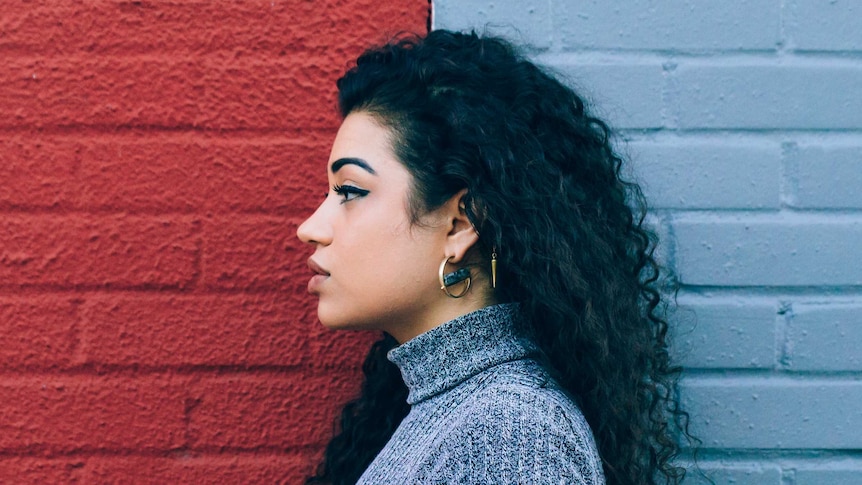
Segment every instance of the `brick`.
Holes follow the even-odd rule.
[[[0,381],[0,402],[5,403],[0,410],[0,422],[4,431],[0,436],[0,449],[5,453],[37,452],[49,454],[91,450],[170,450],[182,446],[184,437],[184,410],[183,387],[166,376],[151,376],[144,378],[76,376],[67,377],[33,377]]]
[[[718,286],[767,286],[862,285],[862,266],[846,263],[862,259],[862,222],[851,219],[800,216],[774,219],[752,217],[748,218],[704,217],[681,218],[673,223],[676,244],[677,270],[683,284]]]
[[[539,62],[549,66],[563,75],[562,80],[572,86],[581,95],[592,103],[594,113],[615,128],[639,129],[664,127],[663,106],[664,72],[662,66],[657,64],[608,64],[586,63],[564,56],[550,55],[538,58]]]
[[[372,343],[380,339],[380,332],[332,330],[322,326],[316,318],[316,309],[312,309],[310,314],[315,316],[302,320],[313,322],[300,328],[300,332],[308,332],[308,354],[304,359],[307,368],[336,368],[350,371],[360,369],[361,365],[369,351]]]
[[[364,47],[401,30],[423,31],[429,2],[378,2],[374,1],[196,3],[156,0],[141,2],[97,0],[64,3],[7,1],[0,16],[0,48],[6,69],[0,75],[0,175],[6,189],[0,187],[0,293],[1,348],[0,411],[0,483],[301,483],[333,425],[324,409],[336,413],[339,382],[356,387],[357,358],[368,348],[367,333],[327,333],[313,317],[313,303],[293,274],[279,267],[273,277],[263,273],[274,262],[293,268],[298,260],[280,241],[258,266],[238,245],[226,247],[254,268],[219,286],[198,285],[204,274],[202,220],[242,222],[240,213],[263,212],[287,225],[292,239],[296,222],[316,205],[325,187],[323,164],[336,122],[333,81]],[[290,374],[319,366],[337,367],[296,392],[289,393]],[[276,393],[231,394],[231,379],[266,386],[274,379]],[[201,446],[207,451],[190,450],[188,438],[208,437],[217,436]],[[227,380],[216,396],[189,394]],[[241,451],[210,444],[227,435]],[[67,302],[58,300],[57,293],[67,297],[75,324],[65,320]],[[200,424],[205,417],[206,430],[187,430],[189,421]],[[84,338],[81,345],[64,340],[68,333]],[[242,403],[241,411],[214,405]],[[246,417],[265,425],[243,427]],[[285,425],[277,420],[289,414],[296,420]],[[173,377],[176,365],[187,378]],[[263,243],[273,231],[252,240]],[[309,403],[308,412],[292,411]]]
[[[669,95],[670,105],[676,114],[680,129],[862,129],[862,97],[857,96],[858,86],[862,85],[862,70],[859,66],[827,62],[817,63],[811,62],[806,65],[763,65],[759,64],[689,65],[681,63],[674,73],[674,90]]]
[[[310,274],[306,262],[312,251],[311,247],[303,244],[296,237],[297,224],[284,218],[261,216],[240,216],[232,218],[224,216],[217,219],[206,220],[203,231],[205,243],[203,258],[205,286],[213,288],[246,289],[253,288],[271,288],[298,293],[305,289]]]
[[[64,483],[66,484],[79,483],[80,469],[84,464],[83,460],[77,459],[49,459],[25,457],[4,457],[0,462],[0,479],[3,483],[30,484]]]
[[[780,147],[760,144],[724,140],[720,142],[709,141],[697,142],[678,141],[629,143],[633,156],[633,166],[652,208],[684,209],[776,209],[780,206],[779,179],[781,168],[781,156]]]
[[[859,28],[858,18],[862,17],[862,5],[856,2],[828,2],[809,0],[792,0],[787,3],[786,9],[787,13],[784,29],[791,47],[797,50],[832,51],[857,51],[862,50],[862,32]]]
[[[156,135],[131,142],[112,140],[85,149],[86,160],[82,166],[82,182],[89,189],[84,203],[87,207],[140,210],[190,210],[292,212],[311,211],[326,190],[325,166],[332,137],[321,135],[242,141],[221,141],[208,137],[176,137]],[[309,181],[320,181],[317,185]]]
[[[98,457],[89,459],[84,474],[84,483],[127,483],[161,485],[170,483],[203,484],[219,485],[224,484],[276,484],[291,484],[302,483],[305,477],[312,473],[314,465],[307,453],[300,453],[285,455],[239,456],[228,453],[213,455],[200,455],[186,452],[182,455],[171,457]]]
[[[747,466],[733,463],[712,463],[700,462],[699,465],[705,476],[698,474],[696,470],[689,468],[684,483],[686,485],[711,485],[722,484],[745,485],[782,485],[780,467],[773,465],[763,466],[759,464]]]
[[[189,429],[193,449],[229,448],[234,449],[283,449],[287,447],[320,446],[331,437],[335,417],[341,406],[359,391],[359,383],[355,371],[333,371],[320,375],[301,373],[278,376],[237,376],[202,379],[191,387],[190,392],[198,404],[191,410]]]
[[[801,449],[810,448],[826,450],[857,449],[862,445],[862,436],[857,431],[862,428],[862,408],[858,405],[862,400],[862,382],[847,380],[822,380],[815,378],[800,380],[788,378],[740,378],[718,377],[714,378],[690,378],[684,381],[681,392],[683,407],[691,413],[691,431],[703,440],[703,448],[770,449]]]
[[[671,2],[655,2],[647,0],[627,1],[624,7],[610,5],[602,1],[572,2],[565,0],[554,0],[552,5],[554,23],[553,28],[561,46],[565,49],[645,49],[681,51],[702,50],[775,50],[780,39],[781,4],[777,1],[736,0],[722,3],[704,1],[692,2],[684,6]]]
[[[549,2],[530,0],[519,2],[504,2],[484,0],[476,2],[449,1],[433,1],[433,27],[459,31],[467,31],[474,30],[480,34],[489,32],[507,37],[519,44],[526,44],[535,49],[546,49],[551,46],[553,35],[551,28],[551,17],[549,7]]]
[[[853,459],[838,465],[833,464],[831,468],[797,468],[794,473],[794,485],[819,485],[823,484],[836,485],[858,485],[860,477],[862,474],[862,463],[857,459]]]
[[[300,359],[307,355],[304,333],[291,330],[295,325],[290,311],[296,304],[271,295],[244,295],[193,297],[185,296],[156,296],[140,295],[126,296],[106,295],[89,299],[82,308],[83,328],[83,349],[88,362],[115,365],[175,366],[182,365],[289,365],[302,363]]]
[[[51,216],[7,215],[0,220],[0,278],[4,287],[15,287],[35,285],[63,287],[183,287],[189,285],[195,275],[194,261],[197,253],[197,224],[191,219],[171,216],[147,217],[118,215],[108,216]]]
[[[79,144],[71,143],[60,145],[43,139],[37,134],[5,134],[0,140],[0,180],[4,181],[0,186],[0,209],[18,208],[31,209],[54,209],[58,207],[69,206],[78,202],[85,191],[79,182],[78,169],[81,161]]]
[[[257,137],[155,132],[134,132],[117,135],[16,135],[0,141],[4,159],[0,167],[0,177],[9,182],[0,187],[0,208],[25,208],[109,211],[251,211],[311,213],[326,190],[325,164],[334,134],[327,131],[291,136],[281,135]]]
[[[255,52],[275,56],[298,51],[344,49],[345,44],[354,46],[369,41],[381,41],[386,32],[393,33],[403,30],[424,32],[428,6],[423,2],[377,2],[369,0],[354,0],[338,6],[333,2],[259,2],[195,3],[154,0],[140,3],[103,0],[59,4],[48,0],[35,2],[16,2],[5,5],[0,27],[4,34],[0,41],[0,50],[29,53],[36,52],[55,55],[82,52],[94,54],[121,55],[143,53],[192,53],[222,51]]]
[[[679,299],[679,308],[673,315],[672,322],[674,329],[673,352],[680,364],[688,368],[749,368],[772,368],[775,364],[775,325],[777,309],[775,304],[753,301],[717,302]]]
[[[333,103],[335,90],[333,81],[343,72],[345,64],[372,43],[380,43],[399,31],[424,32],[429,4],[422,2],[400,3],[353,0],[347,6],[269,2],[229,5],[199,5],[165,1],[120,3],[103,1],[57,7],[54,2],[24,3],[4,11],[0,49],[39,57],[8,59],[0,83],[0,127],[100,125],[159,127],[290,129],[315,126],[335,127],[337,120]]]
[[[87,363],[100,365],[161,367],[166,366],[277,366],[336,367],[344,369],[357,369],[369,348],[374,335],[354,332],[339,332],[334,335],[321,328],[314,314],[311,298],[304,295],[276,293],[258,294],[191,296],[107,295],[89,298],[82,307],[82,352]]]
[[[788,341],[790,369],[810,371],[862,371],[862,355],[859,350],[859,342],[862,342],[862,305],[822,304],[824,305],[794,305],[793,314],[788,330]]]
[[[335,106],[335,81],[341,74],[345,61],[334,51],[326,57],[301,53],[286,58],[270,59],[212,54],[180,58],[143,56],[137,57],[11,58],[0,76],[0,127],[12,127],[95,126],[154,127],[215,130],[242,129],[288,130],[298,128],[335,128],[339,122]]]
[[[859,189],[862,185],[862,146],[807,146],[794,148],[787,153],[785,162],[794,171],[795,192],[790,204],[797,208],[832,209],[862,209],[862,193]]]
[[[76,304],[68,298],[60,298],[48,295],[40,295],[31,297],[8,297],[0,298],[0,320],[2,327],[0,334],[0,369],[52,369],[68,367],[73,358],[73,354],[77,344],[77,315]]]

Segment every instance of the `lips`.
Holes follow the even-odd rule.
[[[329,273],[309,257],[308,264],[309,268],[316,274],[309,280],[308,287],[308,292],[314,294],[320,294],[320,287],[329,276]]]
[[[325,270],[310,257],[307,262],[309,268],[315,273],[319,275],[329,276],[331,274]]]

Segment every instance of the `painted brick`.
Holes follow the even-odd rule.
[[[0,450],[9,453],[32,450],[48,453],[65,453],[81,450],[168,450],[178,448],[183,445],[185,425],[183,418],[184,411],[183,386],[168,376],[149,376],[145,378],[34,376],[0,381],[0,425],[4,431],[0,436]]]
[[[794,480],[793,485],[820,485],[824,484],[835,485],[858,485],[862,476],[862,464],[858,459],[845,464],[839,465],[832,469],[823,469],[801,468],[796,469],[794,473]]]
[[[381,333],[375,332],[334,330],[324,327],[316,318],[316,301],[315,306],[309,313],[315,317],[302,319],[303,325],[296,332],[307,333],[308,347],[308,354],[305,358],[306,366],[310,369],[335,367],[352,371],[361,368],[361,364],[368,353],[372,344],[381,338]]]
[[[782,485],[780,468],[774,465],[768,466],[743,466],[735,464],[709,463],[700,462],[699,465],[705,476],[699,474],[694,470],[690,468],[683,483],[687,485],[717,485],[722,484],[745,485]]]
[[[780,204],[780,184],[781,156],[780,147],[776,145],[748,144],[742,141],[724,142],[664,142],[658,143],[638,142],[629,144],[638,178],[652,207],[678,209],[777,209]]]
[[[82,307],[82,351],[88,363],[127,367],[140,365],[149,367],[202,365],[207,366],[288,366],[358,368],[375,335],[356,332],[338,332],[333,334],[321,328],[311,307],[314,302],[305,295],[277,293],[264,294],[212,295],[201,296],[139,295],[124,296],[106,295],[89,298]]]
[[[338,116],[333,103],[330,109],[321,109],[320,100],[335,100],[335,81],[343,70],[344,61],[334,51],[329,59],[301,52],[286,58],[271,59],[216,54],[181,58],[137,57],[11,58],[0,75],[0,127],[15,128],[30,126],[41,128],[56,126],[93,126],[158,127],[192,129],[261,129],[332,128],[338,125]]]
[[[862,146],[826,146],[816,146],[798,147],[788,151],[785,162],[789,167],[788,172],[792,172],[795,185],[795,192],[791,201],[792,206],[802,208],[835,208],[862,209],[862,150]]]
[[[306,133],[290,138],[286,136],[260,137],[229,137],[225,135],[132,132],[121,135],[90,136],[85,138],[74,135],[16,135],[0,141],[4,159],[0,167],[0,177],[9,182],[0,186],[0,208],[51,209],[111,211],[191,211],[200,210],[311,213],[326,190],[325,165],[334,133]]]
[[[825,219],[821,217],[768,219],[752,218],[748,219],[704,217],[677,220],[673,224],[676,241],[677,269],[683,283],[693,285],[730,286],[862,285],[862,265],[846,263],[862,259],[862,222],[855,220]]]
[[[812,63],[808,65],[764,65],[760,64],[694,65],[680,64],[674,75],[676,89],[669,94],[670,104],[677,117],[679,128],[755,129],[862,129],[862,98],[856,94],[862,82],[862,66],[828,62]]]
[[[39,295],[30,297],[8,297],[0,298],[0,320],[3,324],[3,330],[0,334],[0,369],[55,369],[69,366],[77,343],[77,305],[68,298],[58,297],[51,295]]]
[[[234,449],[283,449],[290,446],[320,446],[331,436],[337,411],[354,393],[358,393],[360,384],[354,371],[329,371],[320,375],[302,373],[279,376],[237,376],[201,379],[191,387],[190,392],[197,404],[190,412],[189,430],[193,449],[229,448]]]
[[[734,379],[717,377],[709,379],[689,378],[684,382],[682,392],[684,408],[692,413],[692,433],[703,440],[703,446],[711,448],[818,449],[854,449],[862,446],[862,436],[857,431],[862,428],[862,382],[858,381],[777,378],[769,379]]]
[[[259,52],[271,57],[299,51],[352,51],[368,42],[382,41],[385,37],[402,29],[424,32],[428,6],[425,1],[405,2],[382,2],[371,0],[353,0],[336,5],[332,2],[294,2],[290,1],[194,3],[165,0],[150,0],[146,2],[116,2],[109,0],[58,3],[48,0],[33,2],[7,2],[0,23],[4,35],[0,40],[0,50],[29,53],[36,52],[55,55],[82,52],[103,55],[124,55],[142,53],[189,53],[235,51],[240,55],[250,52]],[[356,54],[352,52],[344,56],[344,60]]]
[[[491,0],[480,0],[475,2],[441,1],[433,1],[433,20],[435,28],[465,31],[474,30],[479,33],[490,32],[510,38],[519,44],[526,44],[539,49],[546,49],[550,47],[553,39],[549,2],[530,0],[518,2]]]
[[[737,0],[721,3],[706,1],[689,2],[683,7],[677,3],[639,0],[610,4],[599,0],[576,2],[564,0],[553,0],[554,33],[563,49],[652,49],[677,51],[706,50],[730,50],[775,49],[780,39],[780,26],[781,6],[779,1]]]
[[[790,368],[794,370],[835,371],[862,371],[862,353],[859,348],[859,344],[862,340],[862,305],[793,305],[793,315],[788,330],[788,346],[790,350]]]
[[[297,223],[282,218],[265,216],[243,216],[231,217],[225,216],[206,220],[204,226],[204,252],[203,257],[204,275],[203,282],[207,287],[231,289],[274,288],[297,293],[306,288],[307,280],[297,276],[308,274],[306,261],[313,249],[299,241],[296,236]],[[314,203],[319,202],[320,198],[315,198]]]
[[[84,461],[80,459],[54,459],[10,457],[0,458],[0,477],[14,478],[14,484],[38,484],[61,483],[67,484],[78,483],[81,473],[81,469],[84,465]]]
[[[50,216],[6,215],[0,221],[0,278],[4,286],[43,285],[62,287],[86,286],[91,287],[183,287],[189,285],[195,274],[194,260],[197,253],[197,224],[192,219],[175,217],[101,216]]]
[[[82,150],[85,159],[81,171],[82,184],[87,188],[87,198],[82,202],[86,207],[141,210],[185,210],[310,212],[326,190],[325,167],[332,136],[315,134],[291,139],[285,138],[219,141],[214,137],[185,136],[179,139],[172,136],[146,136],[139,141],[112,140]]]
[[[0,187],[0,209],[18,208],[31,209],[51,209],[71,205],[80,200],[85,192],[79,183],[78,170],[80,163],[80,144],[70,143],[61,145],[45,140],[36,133],[20,134],[4,134],[0,139],[0,180],[4,180]]]
[[[18,0],[4,3],[0,15],[0,56],[5,60],[0,85],[0,356],[0,483],[300,483],[318,459],[338,405],[356,391],[358,365],[374,335],[367,333],[328,332],[314,318],[314,299],[305,295],[302,259],[293,240],[295,227],[318,203],[326,186],[324,164],[337,121],[334,81],[360,51],[398,31],[424,31],[429,3],[358,0],[315,2],[178,2],[169,0],[60,2]],[[226,231],[203,234],[204,225],[224,218],[233,234],[256,217],[287,222],[288,231],[274,239],[275,224],[249,242],[260,244],[262,263],[237,243],[223,246],[249,266],[212,286],[205,285],[204,243],[220,241]],[[236,268],[219,249],[211,252],[210,269]],[[272,379],[278,392],[243,394],[243,381],[266,387]],[[207,385],[226,381],[241,383],[234,394]],[[294,375],[321,373],[304,381]]]
[[[599,64],[591,63],[581,64],[577,59],[569,59],[565,56],[544,56],[538,61],[561,73],[563,81],[575,87],[577,92],[593,103],[593,112],[614,127],[631,129],[658,128],[665,126],[663,115],[663,100],[664,72],[661,65],[653,64]]]
[[[689,301],[679,299],[679,308],[674,314],[672,322],[674,326],[674,354],[680,364],[688,368],[772,368],[775,364],[775,337],[776,305],[768,303],[747,301],[743,300],[730,303],[713,302],[708,300],[698,301]]]
[[[244,295],[195,297],[162,295],[158,296],[136,295],[125,297],[107,295],[87,300],[82,309],[83,327],[83,349],[88,362],[127,366],[139,364],[147,366],[212,365],[296,365],[308,354],[302,333],[290,329],[295,326],[290,313],[292,305],[283,298],[267,295]]]
[[[862,31],[859,27],[859,20],[862,16],[862,6],[857,2],[845,1],[789,0],[785,8],[788,13],[784,28],[790,44],[795,49],[801,50],[836,51],[855,51],[862,50]]]
[[[210,484],[214,485],[229,484],[298,484],[313,471],[313,463],[310,457],[301,453],[286,455],[238,456],[225,453],[221,455],[197,455],[193,453],[184,453],[183,455],[169,458],[157,457],[99,457],[88,460],[86,468],[83,473],[85,483],[133,483],[141,485],[186,484]]]

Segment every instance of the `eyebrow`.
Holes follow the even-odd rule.
[[[348,165],[354,165],[358,166],[373,175],[376,175],[376,171],[365,161],[361,159],[357,158],[340,158],[332,163],[331,170],[333,174],[340,170],[343,166]]]

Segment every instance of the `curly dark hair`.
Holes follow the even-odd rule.
[[[366,112],[392,131],[395,154],[414,177],[409,203],[414,222],[466,188],[465,211],[479,234],[477,250],[486,258],[495,247],[499,261],[498,284],[494,294],[498,302],[517,302],[535,334],[545,366],[579,405],[593,431],[608,484],[680,483],[686,471],[672,461],[680,453],[680,436],[693,440],[688,431],[688,414],[681,409],[676,392],[680,368],[669,363],[664,300],[659,287],[661,269],[653,255],[656,237],[643,225],[647,205],[637,184],[621,179],[622,158],[613,151],[608,125],[589,112],[584,100],[557,79],[525,58],[512,44],[500,38],[436,30],[424,37],[406,36],[365,52],[338,82],[340,113]],[[340,418],[340,430],[327,446],[324,461],[307,483],[353,484],[380,451],[409,410],[406,388],[397,369],[385,356],[398,343],[386,334],[373,346],[363,365],[365,380],[360,397],[346,405]]]

